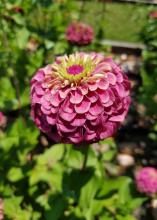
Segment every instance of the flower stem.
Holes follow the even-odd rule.
[[[88,158],[88,154],[89,146],[84,146],[85,149],[83,149],[84,151],[83,150],[84,154],[84,158],[82,168],[81,170],[85,170],[86,168]]]

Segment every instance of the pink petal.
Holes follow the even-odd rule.
[[[93,102],[89,110],[89,112],[93,115],[100,115],[98,114],[102,113],[103,109],[104,109],[101,103],[99,102],[101,101],[94,103]]]
[[[52,113],[50,116],[46,116],[46,117],[48,124],[53,125],[57,124],[56,123],[56,115],[52,115]]]
[[[78,130],[74,132],[76,133],[70,135],[69,138],[72,142],[77,144],[78,143],[82,142],[83,138],[83,137],[82,133],[83,135],[82,129],[78,128],[80,129],[76,129]]]
[[[103,62],[101,63],[99,63],[94,70],[93,74],[102,73],[104,72],[104,68],[105,66]]]
[[[113,85],[117,84],[116,83],[116,77],[113,73],[109,72],[108,74],[107,72],[107,78],[109,83]]]
[[[88,85],[90,91],[95,91],[96,90],[98,86],[96,82],[92,83],[91,81]]]
[[[51,109],[47,110],[49,109],[45,109],[42,105],[41,107],[41,111],[46,115],[50,115],[51,113]]]
[[[59,90],[59,94],[62,99],[65,99],[69,93],[71,89],[69,88],[63,88]]]
[[[88,141],[94,141],[95,137],[97,136],[95,132],[93,133],[86,133],[85,136],[85,140]]]
[[[78,104],[82,101],[84,96],[82,95],[81,91],[77,89],[76,91],[72,91],[71,93],[70,102],[73,104]]]
[[[80,88],[81,91],[83,95],[86,95],[88,93],[88,89],[87,85],[82,85]]]
[[[39,95],[43,95],[44,93],[44,92],[43,88],[42,88],[40,83],[36,83],[35,86],[35,90],[38,96]]]
[[[44,97],[41,98],[41,103],[44,108],[48,110],[50,110],[51,107],[50,102],[46,101]]]
[[[44,78],[44,74],[45,76],[43,69],[39,69],[35,76],[32,78],[36,80],[36,81],[40,81],[41,82]]]
[[[90,101],[92,103],[96,102],[98,100],[98,96],[96,92],[89,92],[87,96],[87,97]]]
[[[44,98],[46,101],[50,102],[50,101],[52,97],[51,93],[50,92],[46,92],[48,93],[45,93]]]
[[[97,118],[97,115],[93,115],[88,112],[87,111],[86,115],[85,115],[87,120],[93,120]]]
[[[108,102],[110,97],[109,94],[110,93],[106,90],[102,90],[98,92],[101,102],[104,103]]]
[[[80,126],[84,125],[84,124],[86,120],[86,119],[84,115],[77,115],[76,117],[71,123],[72,126],[78,126],[76,127]]]
[[[77,114],[73,112],[71,113],[64,112],[62,109],[59,114],[60,117],[66,121],[70,121],[69,122],[73,120],[76,115]]]
[[[109,99],[109,101],[105,103],[103,103],[104,108],[105,107],[108,107],[112,105],[113,105],[113,101]]]
[[[122,83],[123,81],[123,76],[121,72],[122,71],[118,71],[116,76],[117,80],[117,82]]]
[[[115,96],[113,91],[111,90],[113,89],[110,89],[108,90],[109,94],[109,98],[113,103],[115,100]]]
[[[40,96],[35,93],[34,93],[32,97],[32,102],[35,103],[39,103],[40,105],[41,101],[41,96]]]
[[[80,103],[74,106],[75,110],[78,114],[83,114],[87,112],[88,112],[88,111],[90,108],[91,103],[85,96],[83,100],[81,103]]]
[[[90,122],[92,126],[96,126],[100,124],[100,118],[96,118],[98,119],[92,120]]]
[[[108,80],[104,78],[105,79],[101,79],[98,83],[98,87],[103,90],[107,90],[109,86],[109,84]]]
[[[52,113],[54,114],[58,112],[58,108],[56,107],[51,106],[51,113]]]
[[[52,94],[52,96],[50,100],[51,104],[55,107],[58,107],[61,102],[61,99],[58,92],[54,93],[56,94]]]
[[[119,96],[121,97],[125,97],[126,96],[126,92],[123,85],[121,84],[116,84],[116,89],[118,93]]]
[[[64,102],[62,106],[63,111],[69,113],[73,113],[74,111],[74,105],[70,103],[69,98],[67,98]]]
[[[76,127],[74,127],[69,124],[65,124],[58,122],[57,125],[58,129],[62,132],[69,133],[70,132],[74,132],[76,129]]]
[[[110,121],[119,122],[123,122],[125,118],[127,112],[125,110],[122,114],[113,116],[109,118]]]

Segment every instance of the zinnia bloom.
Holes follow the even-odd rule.
[[[4,113],[0,111],[0,127],[5,127],[6,123],[6,118],[4,114],[2,114]]]
[[[128,111],[130,100],[129,94],[130,90],[130,84],[127,77],[123,74],[121,69],[110,58],[106,58],[102,55],[95,53],[85,54],[87,53],[77,53],[67,56],[67,55],[56,58],[54,63],[38,70],[36,74],[31,81],[31,111],[32,117],[36,125],[51,138],[56,141],[70,143],[95,142],[108,137],[113,136],[117,128],[124,119]]]
[[[136,182],[137,188],[140,192],[145,193],[149,195],[156,193],[157,193],[157,169],[150,167],[144,167],[146,168],[142,168],[137,174],[135,178],[136,178]]]
[[[84,23],[80,22],[75,22],[71,23],[68,27],[66,31],[66,38],[70,43],[80,45],[80,46],[82,45],[86,45],[91,43],[94,37],[94,35],[92,27]]]
[[[157,11],[152,11],[149,13],[149,17],[153,19],[157,19]]]

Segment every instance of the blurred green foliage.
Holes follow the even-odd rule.
[[[143,52],[143,61],[144,59],[142,75],[143,83],[141,90],[141,101],[145,104],[147,109],[147,113],[152,114],[150,115],[156,114],[157,102],[157,92],[156,88],[157,80],[157,19],[155,18],[149,17],[148,21],[141,34],[144,44],[145,42],[146,48]],[[149,105],[149,109],[148,107]]]
[[[99,148],[91,147],[88,150],[88,155],[86,168],[82,167],[86,152],[80,147],[74,147],[70,145],[57,144],[51,143],[45,146],[41,141],[41,135],[30,119],[29,98],[29,86],[30,80],[36,69],[53,61],[54,57],[61,54],[79,50],[80,48],[70,46],[65,39],[65,31],[66,27],[71,20],[83,17],[83,6],[82,4],[72,0],[1,0],[0,5],[0,84],[1,91],[0,104],[0,110],[6,114],[8,121],[6,129],[0,129],[0,197],[4,198],[5,216],[6,220],[93,220],[97,219],[102,220],[135,220],[133,213],[136,208],[142,204],[145,199],[137,194],[135,187],[131,178],[123,176],[117,177],[108,173],[107,167],[116,167],[113,161],[116,154],[116,148],[113,138],[99,143]],[[101,37],[102,23],[100,23],[100,28],[97,24],[97,37],[92,45],[80,49],[85,50],[105,51],[107,49],[99,44]],[[102,150],[104,145],[109,146],[107,151]]]

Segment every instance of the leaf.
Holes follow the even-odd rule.
[[[48,164],[46,165],[50,166],[54,164],[62,158],[64,153],[64,144],[58,144],[54,145],[50,148],[46,150],[43,154],[37,156],[36,159],[38,165],[43,165]]]
[[[12,167],[9,171],[7,175],[8,179],[13,182],[15,182],[23,178],[23,174],[21,168],[16,167]]]
[[[135,198],[129,201],[128,205],[127,205],[130,210],[132,211],[136,209],[142,205],[143,203],[144,202],[149,198],[143,197],[144,198],[140,197],[142,198]]]
[[[68,157],[65,162],[66,162],[68,166],[76,169],[80,169],[82,166],[83,156],[81,152],[77,150],[73,149],[73,145],[72,147],[70,146],[68,146],[68,151],[69,149],[68,156]]]
[[[20,49],[22,49],[26,48],[26,46],[30,33],[24,26],[23,28],[18,30],[16,34],[17,42]]]
[[[21,208],[20,204],[22,200],[22,197],[15,197],[15,196],[10,198],[4,199],[5,215],[10,219],[23,220],[27,220],[31,219],[32,212],[31,211],[27,209],[27,210]]]
[[[47,211],[46,214],[46,220],[59,220],[60,218],[63,214],[65,207],[66,209],[67,203],[65,199],[62,195],[58,195],[55,199],[52,199],[52,201],[50,201],[51,210]]]
[[[94,199],[99,188],[100,184],[100,178],[96,177],[98,176],[93,176],[86,184],[86,185],[81,188],[81,192],[79,200],[79,204],[80,208],[83,212],[83,213],[87,220],[91,220],[93,216],[93,211],[94,205],[97,205],[92,203],[94,203]]]
[[[104,183],[101,190],[100,190],[99,194],[100,198],[101,196],[105,196],[110,193],[117,191],[118,192],[121,186],[124,186],[122,185],[129,181],[128,178],[128,177],[123,176],[121,177],[120,177],[112,179],[106,179],[106,181],[104,181]]]
[[[116,219],[119,220],[138,220],[132,215],[128,215],[124,216],[116,215]]]
[[[119,187],[119,203],[122,204],[126,204],[126,202],[128,202],[132,197],[131,192],[130,185],[132,181],[131,178],[126,178],[125,181],[123,181]]]

